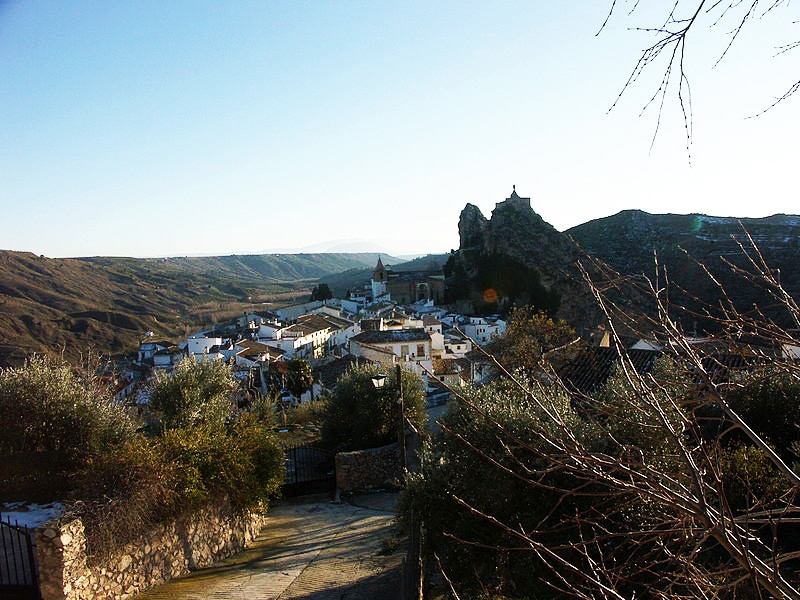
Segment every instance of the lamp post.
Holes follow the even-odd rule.
[[[405,428],[404,402],[402,386],[401,367],[399,363],[396,366],[396,377],[398,394],[397,403],[399,408],[398,441],[401,467],[404,474],[407,473],[407,460],[406,451]],[[379,389],[384,387],[387,377],[385,373],[379,373],[372,377],[372,382],[375,388]]]

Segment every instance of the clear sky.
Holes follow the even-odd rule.
[[[800,212],[797,189],[800,96],[750,120],[797,79],[797,52],[775,56],[776,47],[800,39],[797,9],[780,9],[753,22],[715,69],[733,22],[701,28],[688,41],[687,67],[692,91],[694,133],[690,167],[676,100],[667,99],[659,135],[650,149],[658,111],[641,111],[662,72],[649,72],[608,112],[651,35],[631,29],[657,25],[663,15],[622,1],[609,26],[597,36],[612,0],[438,1],[106,1],[0,1],[0,248],[33,252],[53,257],[99,255],[151,256],[249,253],[278,248],[298,248],[338,239],[367,239],[396,254],[442,252],[458,246],[457,220],[466,202],[477,204],[486,215],[515,188],[558,230],[626,209],[748,217]]]

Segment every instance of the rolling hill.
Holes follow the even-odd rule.
[[[230,256],[147,259],[106,257],[52,259],[28,253],[0,251],[0,365],[16,364],[32,353],[62,353],[71,360],[90,351],[113,355],[132,351],[145,331],[153,331],[157,336],[174,337],[253,308],[255,303],[286,304],[306,298],[312,285],[325,275],[355,268],[373,267],[378,258],[375,253]]]

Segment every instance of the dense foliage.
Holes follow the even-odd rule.
[[[734,551],[711,519],[716,514],[728,519],[762,514],[786,498],[787,484],[764,451],[734,436],[709,436],[695,419],[699,408],[707,408],[708,400],[700,395],[690,373],[669,358],[661,358],[645,376],[622,364],[593,397],[577,399],[556,383],[531,382],[518,373],[518,382],[503,378],[480,388],[466,390],[441,419],[443,434],[425,444],[422,471],[412,476],[402,506],[407,521],[412,512],[425,524],[427,556],[443,570],[460,594],[528,598],[562,597],[604,585],[615,591],[607,597],[690,597],[710,585],[739,597],[754,597],[752,582],[742,576],[730,558]],[[773,528],[754,526],[755,537],[777,551],[794,552],[796,528],[771,521]],[[764,420],[763,436],[772,439],[784,429],[780,419],[773,430]],[[763,378],[755,388],[740,387],[743,397],[763,394]],[[771,386],[764,406],[776,393]]]
[[[101,452],[131,437],[134,430],[133,423],[121,406],[113,400],[108,389],[96,383],[91,374],[80,373],[65,363],[41,356],[29,359],[25,366],[0,370],[0,449],[5,453],[29,452],[54,452],[77,464],[94,454]]]
[[[232,413],[231,395],[235,387],[231,367],[221,361],[200,361],[190,358],[180,361],[171,374],[160,373],[151,392],[151,406],[160,413],[162,426],[166,429],[182,428],[203,425],[214,427],[221,427]]]
[[[313,385],[313,372],[307,360],[299,358],[293,358],[288,361],[286,372],[286,385],[293,395],[299,398]]]
[[[544,312],[531,306],[519,306],[511,309],[508,319],[509,323],[505,335],[491,342],[486,348],[508,371],[523,370],[529,377],[546,370],[548,365],[557,368],[580,348],[579,344],[571,344],[579,340],[576,331],[563,320],[555,320]]]
[[[203,363],[185,359],[172,374],[159,376],[152,393],[164,427],[150,437],[134,431],[134,425],[121,406],[112,400],[88,377],[79,377],[70,367],[44,359],[33,359],[24,367],[0,371],[0,425],[8,435],[0,436],[2,450],[30,457],[47,450],[49,462],[61,468],[69,489],[40,482],[52,496],[45,499],[67,501],[70,511],[84,520],[90,555],[101,556],[134,539],[149,527],[207,503],[228,502],[235,510],[264,506],[283,484],[284,455],[272,426],[273,414],[234,413],[231,393],[236,386],[229,367],[221,363]],[[21,476],[27,479],[35,478],[35,461],[29,460],[29,470]],[[53,473],[44,469],[41,474],[52,479]]]
[[[318,300],[321,301],[327,300],[333,298],[333,293],[327,283],[321,283],[318,285],[313,287],[310,299],[314,301]]]
[[[399,422],[398,385],[395,369],[392,369],[383,388],[376,389],[371,379],[382,372],[381,365],[361,365],[354,367],[340,378],[326,405],[321,434],[323,444],[339,451],[346,451],[377,447],[397,441]],[[424,403],[425,392],[420,378],[411,371],[400,369],[405,416],[416,427],[421,431],[425,421]]]
[[[463,256],[453,252],[442,270],[447,278],[446,302],[453,303],[463,300],[472,300],[476,314],[504,313],[512,306],[518,304],[530,305],[536,309],[552,314],[556,312],[560,304],[560,295],[553,289],[548,289],[541,281],[541,275],[537,270],[516,259],[504,254],[489,254],[470,251],[470,268],[465,268]]]

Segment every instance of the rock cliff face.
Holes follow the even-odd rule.
[[[460,249],[469,249],[482,248],[484,243],[484,235],[487,224],[487,220],[477,206],[468,203],[462,211],[460,215],[458,227],[460,243]]]
[[[486,219],[478,207],[468,203],[462,211],[459,221],[460,250],[452,256],[446,270],[455,299],[471,303],[473,310],[495,312],[516,303],[530,303],[564,318],[580,328],[595,325],[596,315],[585,312],[590,297],[580,284],[575,264],[578,254],[575,245],[565,236],[540,217],[531,207],[530,198],[522,197],[514,191],[504,201],[496,204],[490,219]],[[499,295],[497,304],[487,302],[486,291],[490,288]]]

